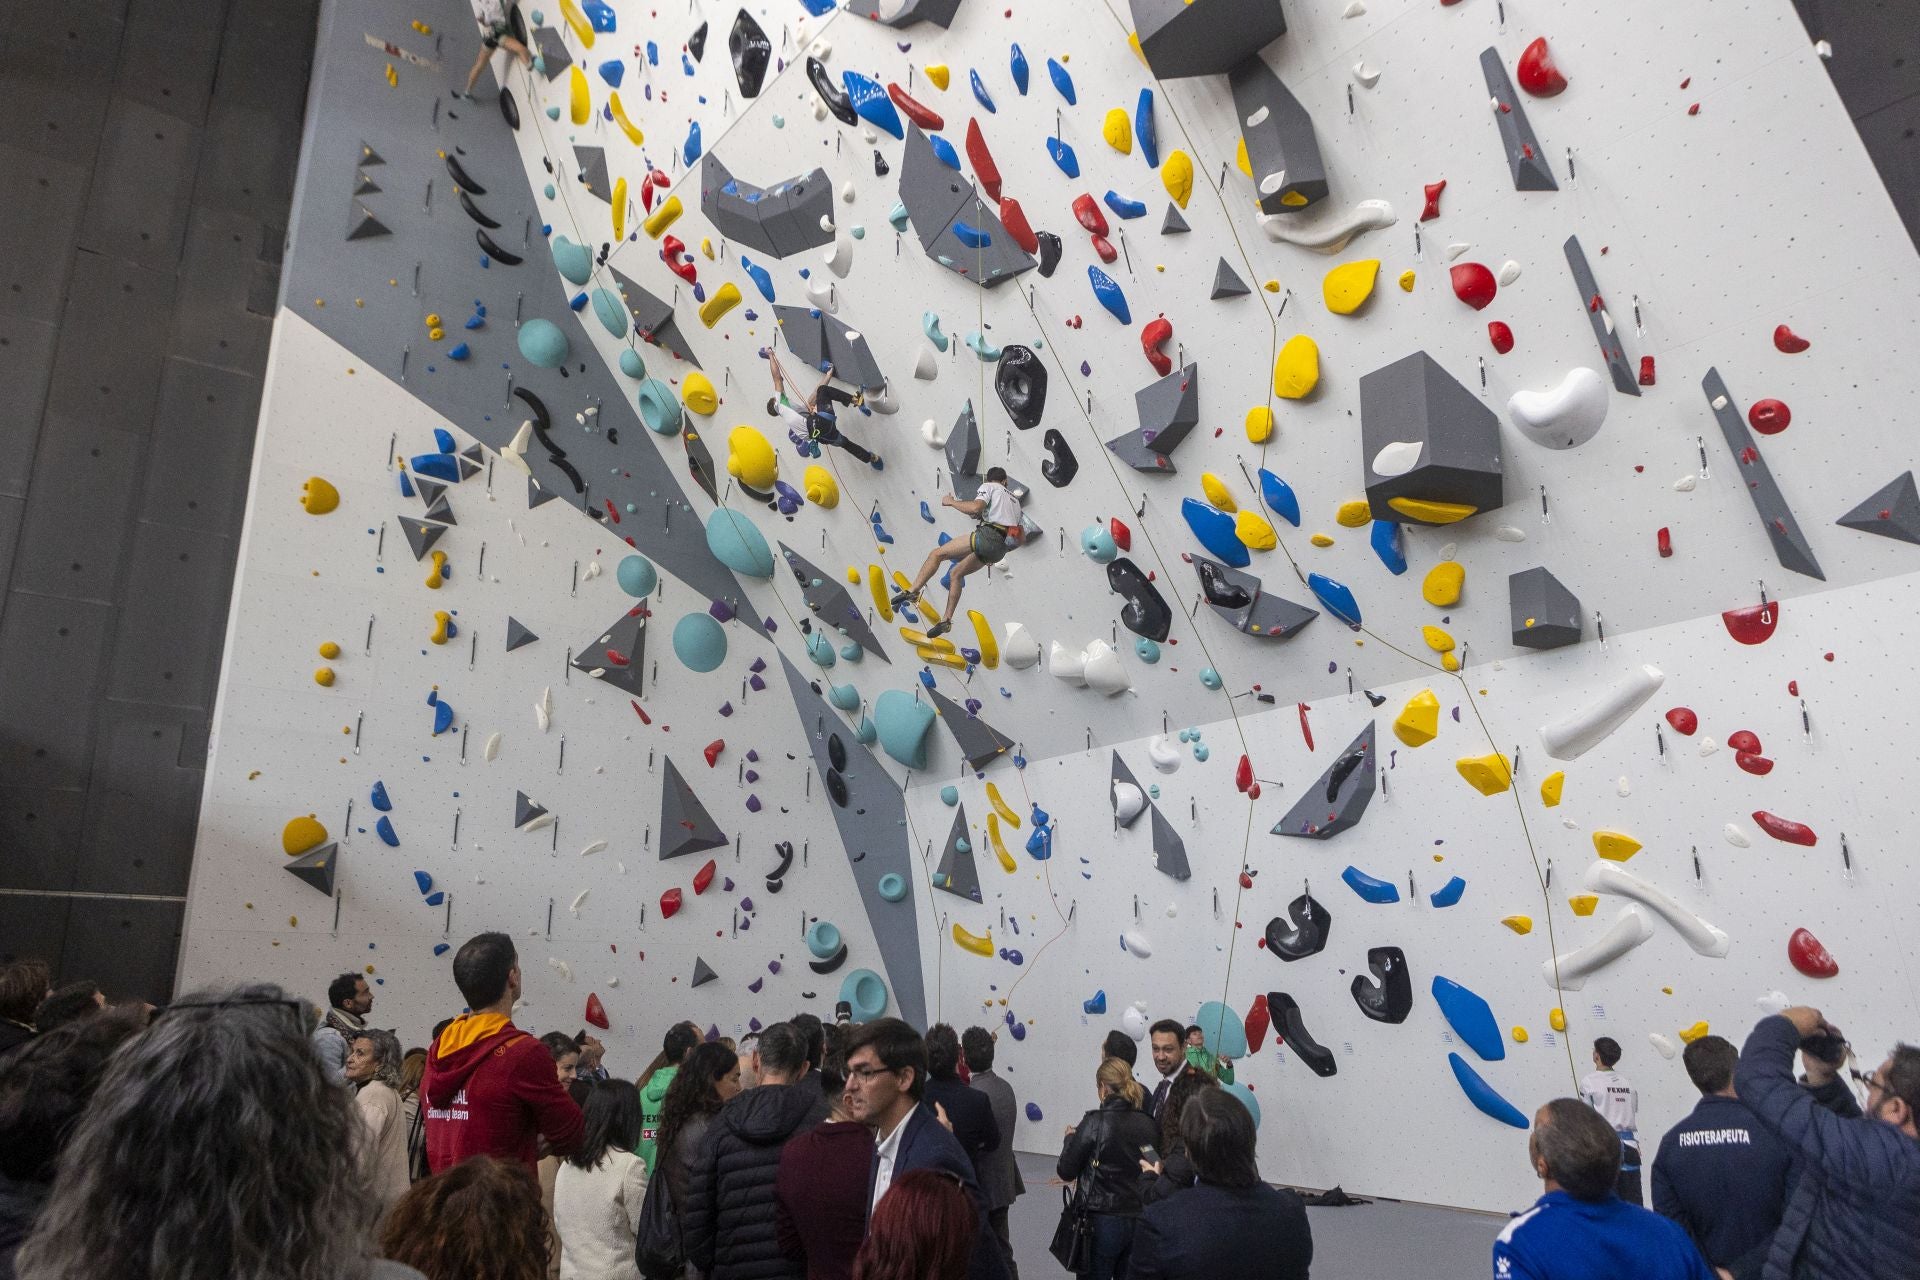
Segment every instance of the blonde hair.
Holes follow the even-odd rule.
[[[1144,1092],[1132,1072],[1131,1067],[1119,1058],[1109,1057],[1103,1060],[1096,1074],[1096,1082],[1111,1094],[1117,1094],[1125,1099],[1130,1107],[1139,1108],[1144,1100]]]

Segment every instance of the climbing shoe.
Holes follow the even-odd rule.
[[[951,630],[951,621],[944,619],[930,626],[926,632],[928,639],[937,639]]]
[[[920,594],[918,590],[903,590],[895,593],[890,600],[890,606],[893,610],[898,611],[904,608],[909,604],[918,602]]]
[[[877,472],[884,471],[885,467],[885,463],[883,457],[876,455],[871,459],[870,466]]]

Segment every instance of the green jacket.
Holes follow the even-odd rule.
[[[679,1069],[675,1064],[657,1070],[640,1092],[643,1116],[641,1141],[634,1151],[644,1163],[650,1177],[656,1172],[655,1148],[662,1117],[664,1098]]]
[[[1205,1048],[1189,1046],[1185,1051],[1186,1060],[1189,1065],[1217,1079],[1222,1083],[1234,1083],[1234,1070],[1231,1062],[1221,1060],[1211,1051]]]

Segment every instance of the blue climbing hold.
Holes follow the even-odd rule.
[[[1435,908],[1451,907],[1460,901],[1466,888],[1466,880],[1455,874],[1441,888],[1429,894],[1430,905]]]
[[[1030,68],[1025,55],[1018,43],[1012,43],[1010,50],[1009,61],[1010,73],[1020,95],[1024,96],[1028,93],[1030,81]]]
[[[982,249],[989,246],[992,242],[990,234],[963,221],[956,219],[951,225],[954,234],[967,248]]]
[[[568,304],[570,309],[576,313],[582,311],[588,304],[589,299],[585,291],[580,291],[570,298]]]
[[[701,122],[696,120],[691,123],[682,151],[683,163],[690,166],[701,156],[703,149]]]
[[[1202,501],[1190,497],[1182,499],[1181,514],[1196,538],[1211,555],[1230,567],[1247,567],[1251,560],[1250,550],[1235,534],[1236,522],[1234,518]]]
[[[1449,1053],[1448,1061],[1458,1084],[1474,1106],[1488,1116],[1505,1124],[1524,1130],[1529,1128],[1529,1122],[1523,1113],[1494,1089],[1458,1053]]]
[[[436,696],[430,698],[434,711],[432,733],[435,737],[446,732],[451,728],[453,720],[453,711],[450,704]]]
[[[1432,980],[1431,993],[1452,1030],[1485,1061],[1502,1061],[1506,1055],[1504,1038],[1487,1002],[1474,991],[1437,974]]]
[[[1153,91],[1149,88],[1142,88],[1138,97],[1134,119],[1135,134],[1145,161],[1149,167],[1157,169],[1160,164],[1157,147],[1157,139],[1153,116]]]
[[[1030,834],[1025,846],[1026,852],[1037,861],[1045,861],[1052,857],[1052,833],[1050,827],[1036,827]]]
[[[1135,219],[1145,216],[1147,208],[1144,202],[1122,196],[1110,189],[1103,195],[1103,201],[1116,216],[1123,219]]]
[[[398,473],[400,494],[404,497],[411,498],[416,496],[408,471],[403,469]]]
[[[1376,520],[1371,523],[1370,543],[1375,553],[1391,572],[1397,576],[1405,573],[1409,567],[1401,545],[1400,524],[1389,521]]]
[[[1308,575],[1309,588],[1331,614],[1354,630],[1359,630],[1362,624],[1361,611],[1350,589],[1343,584],[1323,574],[1315,572]]]
[[[1056,137],[1049,137],[1046,141],[1046,148],[1055,165],[1070,179],[1076,179],[1081,175],[1075,151],[1071,145]]]
[[[389,817],[383,816],[375,823],[375,830],[380,839],[390,847],[398,847],[400,842],[396,832]]]
[[[417,475],[454,484],[458,484],[461,478],[457,457],[449,451],[429,454],[416,455],[409,459],[409,468]]]
[[[775,287],[770,273],[766,268],[742,255],[739,260],[742,269],[747,274],[763,297],[770,303],[775,302]]]
[[[615,32],[617,25],[617,19],[614,10],[603,0],[582,0],[581,7],[594,31],[604,34]]]
[[[938,133],[927,134],[927,140],[937,159],[950,168],[957,172],[961,169],[960,159],[952,144]]]
[[[859,117],[899,139],[904,139],[904,129],[896,108],[883,86],[870,78],[851,70],[842,70],[842,82],[850,102]]]
[[[973,95],[983,109],[990,113],[997,113],[997,109],[977,70],[969,70],[969,76],[970,84]]]
[[[390,812],[393,807],[383,781],[376,781],[371,788],[370,802],[375,809],[381,812]]]
[[[1262,468],[1259,472],[1260,486],[1263,500],[1270,510],[1297,528],[1301,522],[1300,506],[1296,494],[1286,482],[1269,470]]]
[[[609,59],[598,64],[596,70],[605,83],[612,88],[617,89],[621,86],[624,76],[624,64],[617,59]]]
[[[1112,278],[1095,266],[1089,264],[1088,271],[1089,279],[1096,298],[1104,308],[1124,325],[1131,325],[1130,309],[1124,294],[1120,287]]]
[[[434,428],[433,433],[437,451],[444,453],[454,453],[457,449],[456,441],[450,432],[444,428]]]
[[[822,16],[832,11],[835,7],[835,0],[799,0],[810,15],[815,16]]]
[[[441,956],[451,949],[451,943],[442,942],[434,945],[433,950],[433,955],[437,957]]]
[[[449,349],[447,353],[448,359],[457,362],[463,362],[471,356],[471,350],[469,344],[462,342]]]
[[[1083,1001],[1083,1012],[1088,1015],[1095,1016],[1105,1014],[1107,1007],[1107,999],[1104,989],[1100,989],[1091,997]]]
[[[424,895],[432,891],[433,880],[430,874],[422,870],[414,870],[413,875],[419,892]]]
[[[1396,885],[1390,882],[1377,879],[1350,865],[1342,872],[1342,879],[1365,901],[1376,904],[1390,904],[1400,901],[1400,895]]]
[[[1024,1108],[1027,1119],[1031,1122],[1037,1123],[1043,1120],[1043,1111],[1036,1103],[1028,1102]]]
[[[1064,66],[1057,59],[1049,58],[1047,64],[1049,76],[1054,86],[1069,105],[1077,105],[1077,95],[1073,80]]]

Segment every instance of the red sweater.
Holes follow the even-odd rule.
[[[778,1237],[781,1250],[788,1258],[805,1260],[808,1280],[850,1280],[856,1256],[865,1237],[875,1144],[872,1131],[857,1123],[828,1121],[790,1139],[782,1151],[776,1187]]]
[[[583,1130],[583,1114],[558,1081],[550,1052],[536,1039],[507,1022],[501,1029],[443,1054],[443,1046],[461,1043],[461,1022],[455,1022],[429,1052],[422,1089],[428,1107],[425,1130],[429,1167],[437,1173],[475,1155],[491,1155],[520,1161],[536,1170],[540,1153],[536,1138],[545,1138],[553,1154],[569,1154],[578,1144]]]

